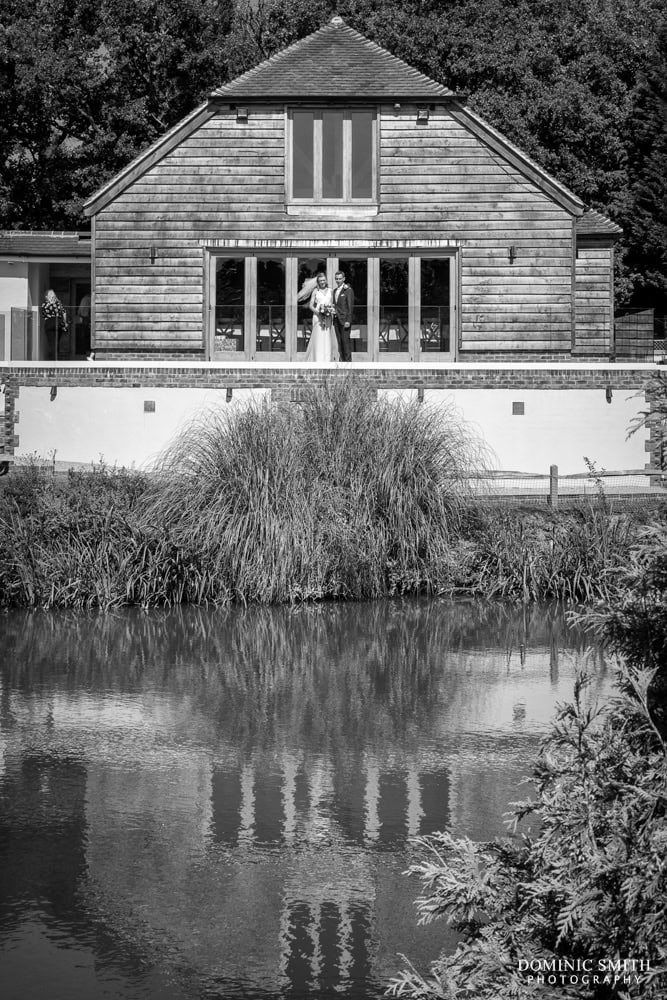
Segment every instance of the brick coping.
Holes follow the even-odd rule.
[[[0,372],[21,370],[38,371],[42,369],[59,372],[74,371],[128,370],[149,371],[154,370],[231,371],[283,371],[320,372],[367,371],[372,372],[393,371],[405,371],[416,375],[431,372],[494,371],[524,371],[531,372],[556,371],[567,372],[592,371],[613,373],[623,371],[652,372],[667,371],[664,365],[654,362],[625,363],[621,362],[488,362],[473,361],[445,362],[364,362],[354,363],[350,366],[337,362],[320,363],[312,362],[217,361],[157,360],[136,360],[113,360],[56,362],[40,361],[0,361]]]

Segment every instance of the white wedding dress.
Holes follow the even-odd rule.
[[[310,307],[313,311],[312,332],[305,358],[306,361],[321,362],[330,362],[339,360],[336,336],[331,315],[322,315],[318,311],[321,306],[331,308],[333,304],[333,294],[330,288],[315,288],[310,300]]]

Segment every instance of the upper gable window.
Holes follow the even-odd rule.
[[[328,110],[295,110],[291,113],[290,200],[298,202],[374,202],[376,189],[375,170],[375,112],[369,109],[350,110],[332,109]]]

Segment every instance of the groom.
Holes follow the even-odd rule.
[[[350,333],[354,304],[354,294],[352,288],[346,282],[346,275],[342,270],[335,273],[336,288],[334,290],[333,297],[335,310],[334,319],[334,325],[341,362],[351,362],[351,350]]]

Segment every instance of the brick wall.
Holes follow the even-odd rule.
[[[629,367],[618,365],[537,365],[490,367],[480,364],[457,364],[450,367],[355,365],[350,368],[315,369],[304,365],[265,366],[222,366],[200,363],[157,362],[153,364],[144,361],[134,367],[126,362],[122,364],[104,363],[66,365],[40,364],[0,366],[0,382],[5,382],[10,398],[13,389],[20,385],[33,386],[49,385],[91,387],[95,386],[225,388],[229,387],[272,388],[322,384],[329,380],[353,377],[378,388],[523,388],[527,389],[586,388],[638,389],[657,366],[649,365]]]
[[[11,457],[17,449],[25,455],[28,437],[20,440],[20,424],[32,419],[31,449],[41,444],[41,427],[56,419],[59,407],[73,391],[103,389],[139,391],[143,406],[143,391],[181,389],[218,393],[230,403],[251,391],[268,390],[275,403],[298,402],[306,388],[334,380],[352,378],[365,383],[371,391],[411,391],[419,399],[436,390],[450,390],[460,400],[490,400],[503,397],[502,414],[516,394],[533,395],[522,426],[511,424],[506,433],[527,435],[530,421],[538,419],[536,401],[543,389],[551,401],[549,432],[553,446],[559,432],[561,415],[572,409],[572,399],[582,399],[587,393],[602,401],[603,421],[613,411],[603,401],[637,412],[645,406],[643,398],[634,400],[649,375],[660,369],[655,365],[585,364],[553,363],[544,364],[493,365],[478,363],[443,365],[366,365],[315,367],[303,364],[213,364],[201,362],[136,361],[59,364],[0,364],[0,382],[5,382],[5,452]],[[643,443],[636,437],[634,459],[643,446],[652,468],[659,468],[667,456],[657,430]],[[98,409],[95,395],[86,394],[86,401],[76,412],[76,421],[104,420],[105,433],[112,431],[118,410],[95,416],[86,409]],[[162,395],[155,421],[162,419],[170,404]],[[27,399],[36,389],[41,400],[39,414]],[[60,434],[58,451],[66,459],[66,428]],[[614,427],[615,438],[624,439],[626,423]],[[472,410],[471,419],[482,424],[477,411]],[[495,418],[486,413],[487,427],[492,426]],[[497,396],[487,397],[485,391],[497,391]],[[578,429],[569,429],[570,436],[577,437]],[[554,391],[562,402],[554,402]],[[575,391],[574,397],[560,394]],[[118,399],[113,406],[125,406]]]

